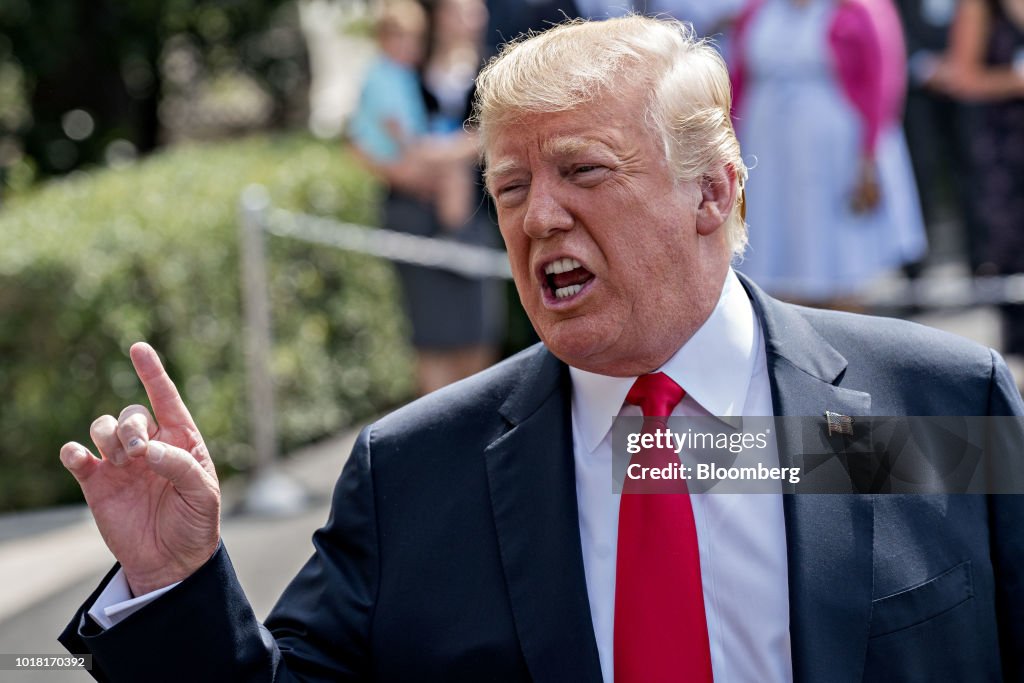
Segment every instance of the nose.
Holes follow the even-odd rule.
[[[571,229],[574,223],[574,219],[571,213],[566,207],[558,187],[559,181],[539,181],[535,178],[531,186],[527,204],[523,227],[525,232],[532,238],[539,239],[549,237],[557,232]]]

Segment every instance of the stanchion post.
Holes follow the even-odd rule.
[[[274,394],[271,370],[271,324],[265,236],[266,217],[270,207],[269,195],[262,186],[250,185],[241,194],[239,209],[240,241],[240,267],[242,278],[246,372],[247,376],[246,388],[250,430],[254,455],[244,506],[247,511],[270,515],[284,515],[296,513],[305,507],[306,497],[302,488],[284,475],[277,466],[277,440],[275,424]]]

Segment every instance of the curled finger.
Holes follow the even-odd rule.
[[[95,457],[83,446],[75,442],[68,442],[60,450],[60,459],[63,465],[76,479],[80,483],[84,482],[95,470],[100,461]]]
[[[148,441],[157,434],[157,425],[148,409],[141,405],[136,405],[127,406],[121,413],[117,421],[116,433],[122,448],[129,457],[137,457],[145,454]]]
[[[115,465],[122,466],[127,462],[127,455],[117,435],[118,421],[111,415],[103,415],[95,420],[90,427],[90,435],[101,456]]]

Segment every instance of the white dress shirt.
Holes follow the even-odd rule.
[[[713,672],[716,683],[792,683],[786,538],[781,495],[766,494],[707,494],[691,495],[696,526]],[[590,605],[603,676],[608,683],[613,681],[613,628],[619,496],[612,493],[612,424],[615,416],[641,416],[639,407],[623,404],[635,378],[608,377],[570,368],[572,383],[572,425],[582,550]],[[660,369],[687,392],[672,416],[769,416],[773,414],[763,338],[750,301],[734,273],[730,269],[718,304],[702,327]]]

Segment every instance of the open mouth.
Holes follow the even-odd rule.
[[[594,275],[575,259],[566,257],[551,262],[544,269],[544,280],[549,298],[559,302],[567,301],[577,296],[588,284],[594,280]]]

